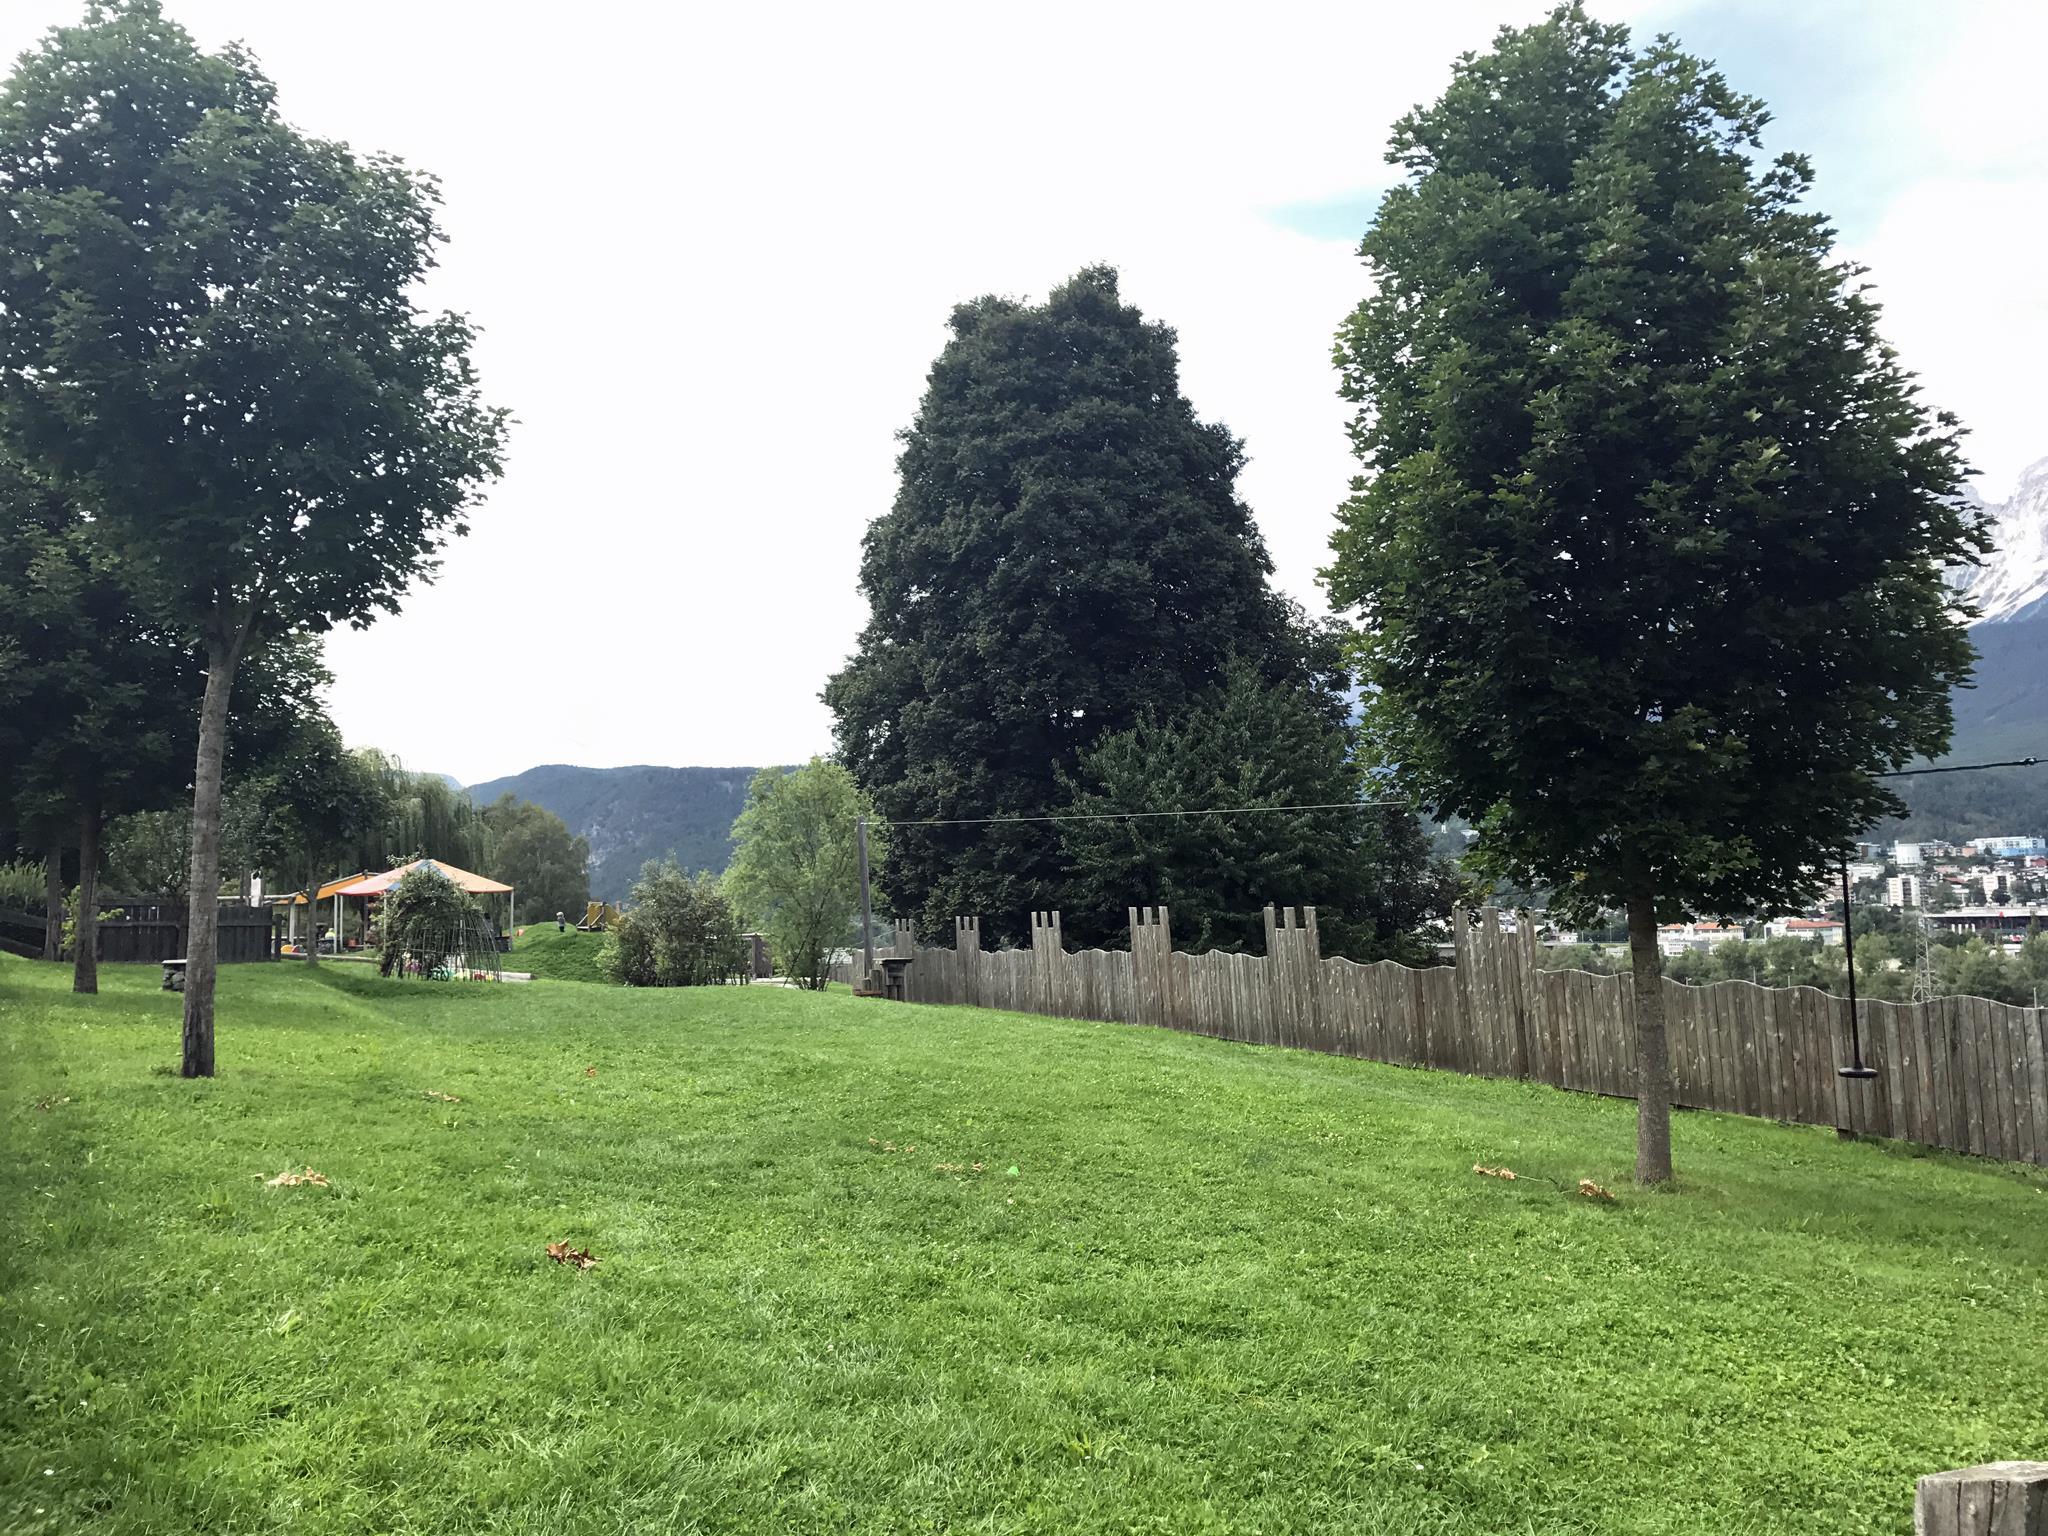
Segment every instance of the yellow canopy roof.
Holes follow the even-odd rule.
[[[368,872],[360,872],[327,882],[319,888],[314,899],[323,901],[329,899],[349,885],[364,878]],[[306,905],[308,899],[306,893],[302,890],[288,896],[275,898],[276,904],[291,905]]]

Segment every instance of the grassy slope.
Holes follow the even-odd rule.
[[[505,969],[529,972],[536,977],[558,980],[595,982],[603,980],[597,968],[597,955],[603,941],[602,933],[582,933],[572,927],[565,932],[558,931],[552,922],[528,926],[516,933],[512,950],[504,959]]]
[[[0,956],[0,1339],[0,1527],[12,1531],[777,1531],[1905,1532],[1915,1473],[2048,1448],[2048,1182],[2037,1174],[1729,1118],[1684,1116],[1677,1137],[1687,1193],[1595,1205],[1558,1191],[1585,1175],[1621,1188],[1631,1142],[1628,1104],[1135,1029],[889,1005],[765,988],[672,993],[385,982],[357,968],[234,967],[222,973],[219,1079],[195,1084],[155,1071],[176,1054],[177,1004],[143,968],[107,967],[99,999],[73,999],[56,971]],[[263,1177],[304,1162],[334,1177],[335,1192],[266,1189]],[[544,1260],[549,1239],[592,1244],[604,1262],[583,1275]],[[1518,1168],[1514,1184],[1473,1176],[1478,1160]]]

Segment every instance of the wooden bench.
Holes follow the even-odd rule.
[[[182,993],[185,988],[185,973],[188,961],[184,958],[166,959],[161,962],[163,970],[162,990]]]

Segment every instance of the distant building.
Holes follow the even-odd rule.
[[[1923,851],[1921,844],[1900,842],[1893,845],[1892,854],[1892,862],[1902,867],[1917,867],[1922,863]]]
[[[1774,937],[1788,937],[1838,946],[1844,943],[1843,925],[1836,920],[1793,917],[1776,919],[1767,925],[1767,933]]]
[[[1887,879],[1885,903],[1888,907],[1896,909],[1922,906],[1923,886],[1918,875],[1902,874]]]
[[[1658,936],[1659,952],[1668,957],[1707,950],[1724,941],[1744,938],[1744,931],[1739,925],[1708,922],[1660,925]]]
[[[1928,920],[1940,928],[1977,934],[1994,943],[2016,944],[2035,930],[2048,931],[2048,905],[2020,906],[1979,905],[1926,914]]]
[[[1977,839],[1971,846],[1980,856],[2021,858],[2048,854],[2048,839],[2038,836],[1996,836]]]
[[[2001,904],[2010,898],[2008,875],[2002,872],[1986,871],[1976,876],[1972,883],[1981,891],[1981,898],[1985,903]]]
[[[1850,862],[1848,871],[1851,881],[1857,883],[1872,882],[1883,878],[1887,865],[1880,860]]]

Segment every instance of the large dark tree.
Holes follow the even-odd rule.
[[[1089,746],[1147,716],[1176,717],[1191,696],[1215,687],[1232,652],[1257,660],[1283,641],[1287,615],[1264,584],[1271,562],[1235,485],[1243,450],[1224,427],[1199,421],[1179,386],[1174,332],[1121,301],[1112,270],[1086,269],[1038,305],[987,297],[959,307],[899,460],[900,486],[893,508],[867,531],[860,583],[872,610],[857,652],[824,692],[836,715],[840,755],[886,819],[1043,816],[1066,800],[1060,778]],[[954,913],[983,913],[993,933],[1018,934],[1032,909],[1060,904],[1063,863],[1055,827],[1012,825],[895,828],[886,880],[896,910],[937,926]]]
[[[92,509],[96,527],[152,610],[202,649],[207,665],[194,778],[184,1065],[186,1075],[211,1075],[221,789],[230,691],[242,657],[267,634],[367,623],[425,574],[476,492],[498,470],[505,420],[480,402],[469,358],[474,333],[460,316],[421,314],[413,300],[439,239],[434,183],[386,157],[364,157],[297,133],[278,116],[274,88],[239,47],[207,55],[150,0],[101,0],[78,27],[54,30],[0,89],[0,431],[27,463]]]
[[[1664,38],[1641,49],[1571,5],[1458,65],[1445,95],[1397,124],[1389,156],[1409,177],[1385,198],[1361,249],[1376,286],[1339,337],[1345,394],[1361,404],[1353,436],[1367,470],[1340,516],[1330,591],[1362,615],[1359,655],[1378,690],[1369,723],[1426,804],[1474,820],[1486,869],[1521,885],[1550,885],[1561,907],[1626,907],[1638,1016],[1638,1180],[1670,1179],[1667,1055],[1656,930],[1659,917],[1781,910],[1804,902],[1844,841],[1898,802],[1872,775],[1945,748],[1951,687],[1968,674],[1972,652],[1939,573],[1982,547],[1954,500],[1963,474],[1954,421],[1921,408],[1826,220],[1801,208],[1811,175],[1802,158],[1759,154],[1764,107]]]

